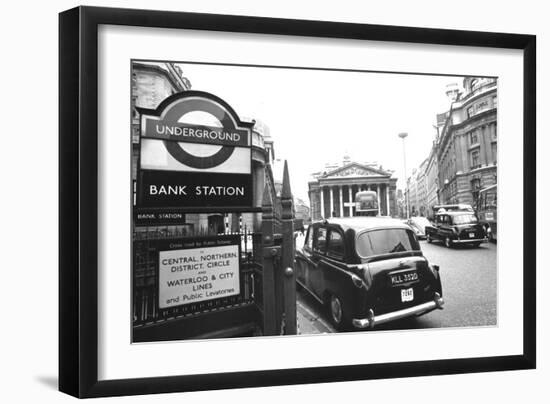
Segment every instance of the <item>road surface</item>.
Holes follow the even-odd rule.
[[[495,326],[497,321],[497,270],[496,259],[497,245],[492,243],[484,243],[478,248],[462,246],[449,249],[438,243],[430,244],[421,240],[421,249],[430,262],[439,265],[445,305],[443,310],[436,310],[421,317],[415,317],[384,324],[375,329],[382,330],[417,329],[421,328],[454,327]],[[330,324],[327,310],[305,291],[297,292],[297,306],[300,334],[323,333],[337,332]]]

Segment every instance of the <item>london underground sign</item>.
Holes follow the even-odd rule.
[[[209,93],[194,91],[188,91],[168,98],[155,110],[141,110],[141,169],[163,169],[171,171],[193,171],[247,173],[251,173],[250,142],[253,123],[242,122],[232,108],[221,99]],[[201,112],[219,123],[219,128],[197,123],[185,123],[185,117],[197,112]]]
[[[138,109],[141,115],[140,161],[138,179],[137,204],[139,208],[168,208],[233,207],[245,208],[252,207],[253,193],[251,167],[251,140],[253,123],[242,122],[232,108],[220,98],[208,93],[196,91],[188,91],[168,97],[156,110]],[[205,117],[210,118],[203,121],[196,117]]]

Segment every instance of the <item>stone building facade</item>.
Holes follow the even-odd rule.
[[[302,221],[303,224],[308,225],[310,224],[311,220],[310,208],[308,204],[303,200],[300,198],[294,198],[295,219]]]
[[[474,205],[479,190],[497,183],[497,80],[493,78],[484,78],[466,77],[463,84],[464,92],[451,106],[448,116],[440,134],[437,157],[439,167],[440,203],[462,203]]]
[[[420,164],[416,179],[417,183],[417,211],[420,216],[426,216],[428,210],[427,199],[427,176],[426,178],[427,159]]]
[[[410,216],[426,216],[428,209],[428,194],[427,173],[428,159],[425,159],[418,168],[414,169],[411,176],[407,180],[407,191],[406,197],[408,197],[409,211]]]
[[[379,215],[390,216],[397,216],[396,189],[397,179],[393,177],[393,172],[385,170],[381,167],[375,164],[353,162],[346,156],[341,164],[327,166],[325,170],[312,174],[312,178],[308,183],[308,190],[310,202],[310,213],[313,221],[331,217],[348,217],[356,215],[355,206],[355,194],[360,191],[367,190],[377,191],[379,210]]]
[[[132,179],[136,181],[137,168],[140,146],[140,129],[139,114],[136,107],[152,109],[156,108],[164,99],[176,93],[191,90],[191,83],[183,74],[180,68],[176,65],[172,63],[156,62],[132,62],[132,90],[131,94],[132,112],[132,169]]]
[[[408,211],[410,216],[414,216],[417,214],[418,198],[418,193],[416,177],[417,177],[417,168],[413,168],[411,175],[407,179],[407,184],[405,192],[405,197],[406,203],[408,207]]]
[[[460,92],[457,85],[449,85],[447,91],[451,104],[449,111],[437,115],[437,134],[427,159],[413,173],[407,180],[407,188],[404,193],[410,197],[410,214],[423,214],[418,208],[413,211],[413,206],[418,207],[425,198],[424,217],[433,215],[432,206],[439,204],[451,204],[462,203],[474,206],[479,190],[497,183],[497,80],[493,78],[466,77],[463,81],[463,91]],[[420,196],[424,191],[419,192],[419,179],[424,175],[425,197]]]
[[[429,155],[426,161],[425,179],[426,187],[426,211],[425,216],[430,218],[433,214],[432,207],[439,204],[439,178],[438,174],[437,151],[437,146],[436,142],[434,142]]]

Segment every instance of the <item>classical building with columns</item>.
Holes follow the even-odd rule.
[[[383,216],[397,216],[396,191],[397,178],[392,177],[393,172],[385,169],[376,164],[352,162],[346,155],[341,165],[329,165],[322,171],[312,174],[312,180],[308,181],[311,215],[312,221],[330,217],[348,217],[356,215],[355,206],[355,194],[360,191],[367,190],[377,191],[379,214]]]

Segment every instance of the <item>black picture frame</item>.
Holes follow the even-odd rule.
[[[59,19],[59,293],[59,390],[77,397],[95,397],[313,383],[495,371],[535,368],[536,364],[536,154],[536,36],[527,35],[315,21],[142,10],[79,7],[60,13]],[[523,51],[523,146],[523,202],[525,207],[523,211],[523,242],[523,353],[519,355],[476,358],[440,360],[291,369],[98,381],[98,201],[98,28],[101,24],[246,33],[252,33],[394,42],[518,49]]]

